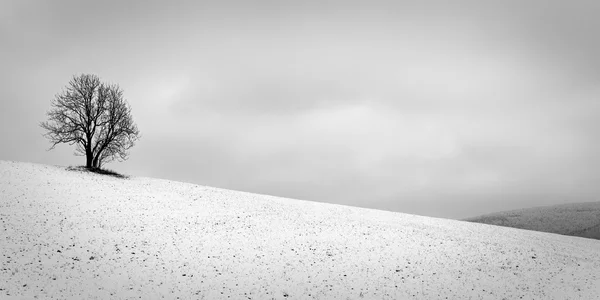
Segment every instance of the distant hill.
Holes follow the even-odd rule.
[[[587,202],[589,203],[566,204],[560,205],[529,208],[488,214],[472,218],[465,219],[465,221],[531,230],[596,239],[600,239],[600,202]]]
[[[377,210],[281,198],[157,179],[105,175],[74,168],[0,161],[0,299],[252,299],[597,299],[600,294],[600,241],[553,234]]]

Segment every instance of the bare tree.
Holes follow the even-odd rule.
[[[114,160],[126,160],[128,156],[128,151],[140,137],[139,131],[131,116],[131,108],[123,96],[123,91],[118,85],[102,83],[97,75],[82,74],[78,76],[73,76],[66,88],[51,101],[51,109],[47,112],[48,120],[39,124],[47,132],[43,135],[48,138],[52,144],[51,149],[61,143],[65,143],[76,146],[75,154],[86,156],[86,168],[99,168],[104,164]]]

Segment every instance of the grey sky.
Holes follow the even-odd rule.
[[[252,192],[458,219],[492,211],[540,205],[599,200],[600,167],[598,163],[600,106],[600,1],[216,1],[212,2],[140,1],[1,1],[0,6],[0,128],[2,134],[1,159],[68,165],[83,164],[83,158],[72,156],[73,147],[64,146],[50,152],[38,123],[43,121],[53,95],[60,91],[74,74],[92,73],[121,86],[133,109],[133,115],[143,135],[127,162],[112,164],[108,167],[134,175],[171,179]]]

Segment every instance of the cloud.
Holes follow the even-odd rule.
[[[469,216],[490,209],[509,197],[510,207],[546,201],[574,201],[599,194],[595,183],[600,177],[594,162],[600,143],[597,137],[600,85],[598,1],[506,1],[498,2],[466,1],[385,1],[221,2],[176,1],[167,5],[159,1],[97,2],[61,1],[0,3],[0,36],[4,42],[0,61],[6,71],[0,74],[0,98],[0,121],[5,141],[12,146],[0,148],[2,158],[57,163],[71,163],[71,150],[47,153],[36,122],[41,121],[51,99],[74,73],[91,72],[122,86],[143,135],[129,161],[118,166],[127,172],[276,195],[444,216],[443,208],[453,211],[445,216]]]

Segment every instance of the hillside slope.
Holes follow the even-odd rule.
[[[495,213],[467,219],[465,221],[516,228],[554,233],[565,235],[584,237],[600,240],[600,202],[591,202],[587,203],[567,204],[560,205],[530,208]]]
[[[68,171],[60,167],[0,161],[0,298],[11,296],[69,299],[121,298],[216,299],[572,299],[596,299],[600,293],[600,241],[451,220],[287,199],[147,178],[121,179],[97,174]]]

